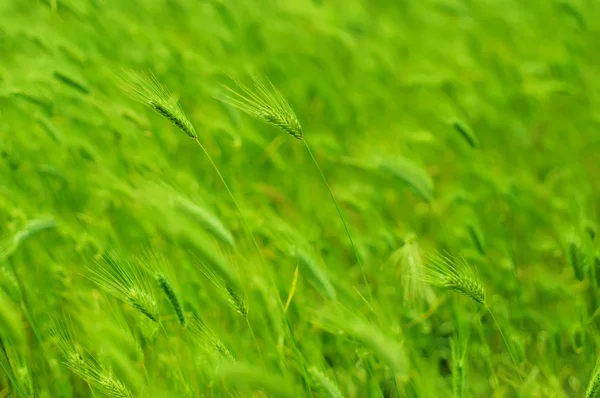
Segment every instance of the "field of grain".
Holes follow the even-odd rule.
[[[595,397],[600,387],[600,140],[600,2],[587,0],[0,0],[0,397],[350,397],[467,398],[474,397]]]

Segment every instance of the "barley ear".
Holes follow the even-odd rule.
[[[428,256],[422,277],[425,281],[433,285],[460,293],[472,299],[479,304],[486,305],[486,293],[479,275],[476,269],[471,267],[464,259],[451,256],[447,254],[441,254],[439,253]]]
[[[229,349],[206,323],[194,316],[190,323],[190,330],[196,341],[200,343],[207,352],[217,358],[234,361],[233,355]]]
[[[228,295],[228,299],[229,303],[233,309],[245,318],[247,318],[248,314],[248,307],[246,302],[244,298],[237,293],[229,284],[226,288]]]
[[[239,90],[239,92],[225,85],[221,86],[227,91],[227,95],[220,95],[215,98],[246,113],[250,116],[269,125],[278,128],[299,140],[303,140],[303,134],[301,125],[293,109],[279,90],[268,80],[265,82],[255,77],[253,79],[254,91],[236,79],[231,78],[236,84]]]
[[[199,266],[202,272],[207,278],[217,289],[222,296],[227,299],[228,304],[238,313],[246,318],[248,314],[248,307],[245,300],[238,292],[238,288],[232,285],[216,274],[212,268],[202,263]]]
[[[88,277],[107,293],[120,300],[128,304],[153,321],[158,322],[158,307],[151,288],[145,275],[134,265],[117,257],[114,253],[103,256],[104,261],[98,263],[95,269],[88,268],[91,275]]]
[[[72,330],[66,322],[53,322],[50,326],[49,330],[50,334],[55,340],[59,347],[66,365],[71,371],[80,377],[89,384],[100,390],[107,396],[113,398],[133,398],[134,396],[124,383],[117,378],[111,371],[104,368],[79,345],[75,342]]]
[[[168,120],[191,138],[197,138],[197,134],[192,124],[177,101],[164,85],[161,84],[154,75],[144,73],[138,74],[131,71],[123,70],[120,82],[120,86],[123,92],[132,99],[149,107],[161,115]]]

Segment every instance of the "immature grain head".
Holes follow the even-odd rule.
[[[0,237],[0,260],[7,258],[15,252],[23,242],[41,232],[56,227],[56,221],[51,218],[43,218],[39,219],[35,219],[30,221],[13,234],[6,234]]]
[[[170,303],[181,325],[186,326],[187,322],[185,318],[183,307],[173,284],[169,265],[165,258],[152,250],[147,250],[146,254],[140,262],[142,267],[145,267],[155,280],[158,287],[165,295]]]
[[[247,317],[248,313],[248,309],[247,304],[243,297],[242,297],[230,286],[226,287],[228,295],[228,301],[231,307],[237,312],[244,317]]]
[[[90,279],[100,286],[104,290],[116,298],[128,304],[150,319],[156,322],[158,321],[158,307],[148,281],[144,274],[134,265],[120,259],[115,255],[104,255],[104,262],[99,263],[96,268],[89,270],[91,274]]]
[[[435,297],[431,286],[420,278],[418,276],[423,274],[424,265],[420,247],[416,235],[410,233],[404,240],[403,246],[391,255],[387,263],[390,267],[399,268],[403,295],[404,306],[416,306],[433,301]]]
[[[155,278],[159,288],[164,292],[172,306],[174,311],[176,314],[179,321],[182,326],[186,326],[186,321],[184,313],[183,308],[173,287],[170,281],[165,275],[161,273],[156,273]]]
[[[247,302],[242,295],[238,293],[239,289],[223,280],[224,279],[218,276],[212,268],[204,264],[201,264],[201,270],[210,282],[212,282],[219,292],[227,301],[231,308],[246,318],[248,315],[248,306]]]
[[[134,396],[124,383],[117,378],[111,371],[106,369],[76,342],[71,327],[64,321],[58,321],[51,324],[49,330],[50,335],[52,336],[60,349],[66,365],[70,370],[91,385],[103,391],[103,393],[109,397],[116,398],[133,398]]]
[[[478,303],[486,305],[486,294],[478,272],[474,269],[463,259],[450,256],[450,255],[440,253],[427,257],[427,262],[422,276],[424,280],[433,285],[451,290],[456,291],[469,297]]]
[[[192,334],[196,339],[197,342],[201,344],[204,350],[216,358],[224,359],[233,361],[234,358],[231,352],[227,347],[208,325],[197,317],[193,317],[190,323],[190,330]]]
[[[301,125],[293,109],[282,94],[270,81],[264,82],[255,77],[253,79],[254,91],[242,83],[232,78],[241,91],[240,93],[225,85],[222,86],[232,95],[217,96],[216,98],[223,102],[235,107],[241,110],[256,119],[270,125],[280,129],[297,139],[302,140],[303,136]]]
[[[191,138],[197,138],[197,133],[176,99],[172,95],[152,74],[139,74],[129,71],[123,71],[123,75],[121,79],[121,90],[132,99],[149,107],[157,112],[167,119]]]

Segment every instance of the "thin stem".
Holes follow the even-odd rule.
[[[489,367],[495,389],[499,388],[498,376],[496,374],[494,367],[492,363],[492,353],[488,343],[484,334],[483,327],[480,314],[478,312],[477,317],[478,325],[477,329],[482,343],[485,348],[486,352],[485,358],[487,359],[487,363]]]
[[[303,142],[307,150],[320,174],[325,185],[334,204],[340,218],[342,222],[346,233],[348,237],[360,268],[363,279],[369,295],[370,301],[373,302],[373,298],[371,292],[369,284],[367,280],[363,265],[353,240],[346,223],[343,215],[332,192],[325,176],[317,161],[312,152],[306,140],[302,139]]]
[[[196,143],[198,144],[208,159],[228,193],[238,212],[259,255],[263,266],[269,275],[269,278],[272,284],[281,308],[283,309],[284,305],[279,294],[277,294],[277,286],[274,281],[272,275],[267,268],[267,263],[255,237],[247,221],[245,216],[237,202],[229,186],[222,175],[219,169],[206,149],[199,140],[195,138]],[[257,340],[248,318],[245,319],[256,345],[260,358],[264,360]]]
[[[4,366],[2,362],[0,362],[0,365],[4,371],[8,378],[12,383],[12,384],[19,393],[20,395],[24,395],[20,388],[19,387],[16,380],[13,378],[9,372],[9,370]]]
[[[228,193],[237,210],[252,241],[260,257],[262,264],[265,268],[267,263],[260,248],[253,232],[249,225],[245,216],[237,202],[229,186],[222,175],[218,167],[213,160],[211,156],[206,149],[198,139],[199,138],[195,138],[196,143],[198,144],[208,159],[218,176]],[[281,308],[283,308],[283,303],[278,293],[277,296]],[[272,278],[271,274],[269,272],[270,278],[274,288],[276,288],[276,285]],[[268,270],[264,269],[267,273]]]
[[[522,378],[521,373],[519,369],[515,359],[512,353],[512,351],[504,334],[496,318],[490,308],[486,303],[485,306],[494,321],[496,326],[500,333],[505,345],[506,345],[509,354],[514,365],[518,375],[522,385],[524,381]]]
[[[424,321],[433,315],[435,312],[446,300],[448,298],[446,294],[444,294],[438,299],[433,304],[428,310],[416,318],[414,319],[405,326],[408,328],[410,328]]]
[[[221,173],[219,169],[206,149],[198,139],[199,138],[195,138],[196,143],[198,144],[206,156],[226,189],[234,204],[252,240],[254,245],[260,256],[263,264],[266,264],[266,261],[251,229],[244,215],[233,194]]]
[[[265,360],[264,359],[262,355],[262,352],[260,348],[252,327],[249,321],[248,317],[245,317],[246,322],[253,339],[255,343],[255,345],[261,359],[261,360]]]

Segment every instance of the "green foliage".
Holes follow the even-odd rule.
[[[596,363],[600,346],[600,184],[600,116],[600,5],[597,1],[431,0],[297,0],[262,2],[252,0],[2,0],[0,8],[0,397],[351,397],[593,397],[600,381]]]

